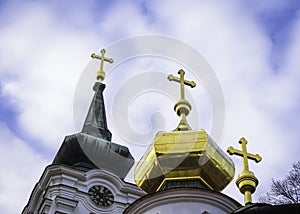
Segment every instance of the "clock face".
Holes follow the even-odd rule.
[[[105,187],[100,185],[96,185],[92,187],[91,187],[88,192],[89,196],[94,203],[100,206],[108,206],[112,205],[114,201],[114,197],[111,191]]]

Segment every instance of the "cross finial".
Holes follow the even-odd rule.
[[[192,88],[196,86],[196,83],[193,81],[189,81],[184,79],[184,77],[185,73],[183,69],[180,69],[178,72],[178,73],[180,76],[179,78],[172,75],[173,74],[168,75],[168,80],[173,81],[179,82],[181,87],[180,89],[181,93],[181,99],[183,100],[185,99],[184,86],[185,85],[187,85],[191,87]]]
[[[238,141],[241,145],[242,150],[238,150],[232,147],[232,146],[228,147],[227,152],[231,155],[237,155],[242,157],[243,159],[243,170],[239,175],[237,180],[236,183],[239,188],[240,192],[244,194],[245,198],[245,204],[251,203],[252,201],[251,195],[255,190],[258,183],[258,181],[253,172],[249,171],[248,159],[253,160],[257,163],[261,161],[262,159],[261,155],[256,154],[252,154],[247,152],[246,144],[248,143],[246,139],[242,138]]]
[[[177,114],[181,118],[180,122],[178,126],[175,130],[179,131],[182,130],[189,130],[191,129],[186,120],[186,117],[189,113],[191,109],[191,106],[187,100],[185,100],[184,84],[185,85],[187,85],[193,88],[194,86],[195,88],[196,84],[194,81],[189,81],[184,79],[184,75],[185,73],[183,69],[178,70],[178,74],[180,75],[179,79],[178,77],[174,77],[172,74],[168,75],[168,80],[178,82],[180,83],[180,89],[181,97],[179,101],[175,104],[174,109]]]
[[[100,51],[101,55],[98,55],[94,53],[92,54],[91,55],[92,58],[95,58],[100,60],[100,68],[98,72],[96,73],[96,77],[98,82],[102,82],[104,80],[105,76],[104,70],[103,69],[105,60],[107,62],[113,63],[113,59],[111,58],[105,58],[104,56],[106,52],[105,49],[103,49]]]

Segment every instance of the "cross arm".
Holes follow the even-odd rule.
[[[178,78],[174,76],[171,74],[169,75],[167,76],[169,77],[167,77],[169,81],[173,81],[181,83],[179,82],[181,82],[180,78]],[[193,88],[196,86],[196,83],[193,81],[184,80],[184,84],[185,84]]]
[[[243,154],[242,151],[235,149],[231,146],[229,148],[228,146],[227,152],[231,155],[235,155],[242,156],[243,158]]]
[[[91,56],[92,58],[101,59],[101,56],[98,55],[94,53],[92,53]]]
[[[254,154],[248,154],[248,158],[255,161],[257,163],[261,161],[262,159],[262,157],[258,154],[252,155]]]
[[[108,62],[113,63],[113,59],[111,58],[102,58],[102,56],[100,56],[94,53],[93,54],[92,52],[91,57],[94,58],[101,60],[103,59],[103,60]]]
[[[244,154],[242,151],[235,149],[231,146],[229,147],[228,147],[227,151],[230,155],[234,155],[234,154],[242,157],[246,156],[249,159],[253,160],[257,163],[261,161],[262,159],[262,157],[258,154],[254,154],[256,155],[248,153]]]

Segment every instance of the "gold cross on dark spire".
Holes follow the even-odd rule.
[[[178,82],[180,83],[180,89],[181,97],[177,103],[175,104],[174,109],[177,114],[181,118],[180,122],[178,126],[175,130],[178,131],[187,130],[191,130],[191,129],[187,122],[186,117],[189,113],[191,109],[191,106],[187,100],[185,100],[184,84],[185,85],[187,85],[193,88],[194,86],[195,88],[196,84],[194,81],[189,81],[184,79],[184,74],[185,74],[184,70],[180,69],[178,72],[179,76],[180,75],[179,79],[178,77],[174,77],[172,74],[168,75],[168,80]]]
[[[95,58],[100,60],[100,68],[98,72],[96,73],[96,77],[98,82],[102,82],[104,80],[105,76],[104,70],[103,69],[104,65],[104,61],[108,62],[113,63],[113,59],[111,58],[105,58],[104,55],[106,53],[105,49],[103,49],[100,51],[101,55],[98,55],[94,53],[92,54],[91,55],[92,58]]]
[[[241,145],[242,150],[238,150],[233,148],[232,146],[228,147],[227,152],[231,155],[237,155],[242,157],[243,159],[243,170],[239,175],[237,181],[236,179],[236,183],[241,193],[243,193],[245,197],[245,204],[251,203],[252,201],[251,195],[255,190],[258,183],[258,181],[253,172],[249,171],[248,159],[254,160],[257,164],[259,162],[263,159],[260,155],[256,154],[251,154],[247,152],[247,147],[246,149],[247,140],[244,138],[242,138],[238,141]]]
[[[168,75],[168,80],[172,81],[179,82],[181,87],[181,99],[183,100],[185,99],[184,86],[185,85],[187,85],[193,88],[194,86],[195,88],[196,84],[194,81],[189,81],[184,79],[184,77],[185,73],[183,69],[180,69],[178,72],[178,73],[180,76],[180,78],[173,76],[172,74]]]

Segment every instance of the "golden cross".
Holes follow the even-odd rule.
[[[233,148],[232,146],[228,147],[227,152],[231,155],[237,155],[242,157],[243,159],[243,170],[239,175],[236,181],[236,183],[241,193],[245,194],[244,195],[245,204],[253,203],[252,202],[252,198],[251,194],[255,192],[256,187],[258,184],[258,180],[255,176],[253,172],[249,171],[248,159],[254,160],[254,161],[258,163],[262,160],[261,156],[257,154],[251,154],[247,152],[247,147],[246,149],[247,140],[244,138],[242,138],[238,141],[241,145],[242,150],[238,150]]]
[[[231,145],[227,150],[227,152],[231,155],[235,155],[233,154],[243,157],[243,171],[249,171],[248,159],[254,160],[257,163],[261,161],[262,159],[262,157],[260,155],[256,154],[251,154],[247,152],[246,144],[248,143],[246,139],[245,138],[241,138],[239,141],[239,142],[241,145],[242,150],[240,150],[234,149]]]
[[[101,55],[98,55],[94,53],[90,55],[92,56],[90,57],[94,58],[99,59],[101,63],[100,64],[100,70],[97,72],[96,77],[99,82],[103,81],[105,77],[105,74],[103,69],[104,63],[104,61],[108,62],[113,63],[113,59],[111,58],[105,58],[104,55],[106,53],[105,49],[103,49],[100,51]]]
[[[184,77],[185,73],[183,69],[180,69],[178,72],[178,73],[180,76],[179,78],[172,75],[173,74],[168,75],[168,80],[172,81],[179,82],[181,87],[181,99],[183,100],[185,99],[184,86],[185,85],[187,85],[193,88],[194,86],[195,88],[196,84],[194,81],[189,81],[184,79]]]

